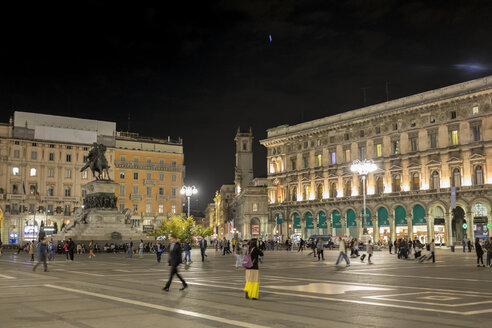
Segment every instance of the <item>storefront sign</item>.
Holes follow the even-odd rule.
[[[308,212],[308,214],[307,212],[305,216],[306,224],[306,229],[314,229],[313,218],[313,217],[312,213]]]
[[[154,230],[154,225],[143,225],[143,232],[150,232]]]
[[[467,223],[463,223],[463,226],[462,224],[463,229],[467,229],[468,226]]]
[[[318,227],[324,229],[328,228],[327,227],[327,218],[325,212],[321,211],[318,215]]]
[[[25,226],[24,229],[24,233],[25,239],[30,239],[28,240],[36,239],[38,235],[39,232],[39,228],[36,226]]]
[[[9,233],[9,244],[17,244],[18,242],[18,233]]]
[[[258,224],[252,224],[251,227],[251,234],[254,235],[259,235],[260,227]]]
[[[46,235],[50,235],[54,234],[55,229],[54,226],[46,226],[43,228],[43,232],[44,231]]]
[[[295,213],[294,212],[293,219],[293,228],[296,229],[301,229],[300,218],[299,214]]]
[[[341,220],[341,216],[338,210],[334,210],[332,213],[332,224],[333,228],[342,228]]]

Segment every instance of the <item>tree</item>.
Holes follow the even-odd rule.
[[[184,218],[176,215],[167,220],[163,220],[160,226],[152,232],[147,233],[148,236],[165,236],[167,237],[171,234],[175,234],[180,242],[187,242],[191,243],[194,237],[201,236],[199,237],[204,237],[212,235],[212,228],[203,229],[203,227],[199,225],[195,225],[193,217]]]

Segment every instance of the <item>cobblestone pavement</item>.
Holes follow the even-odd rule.
[[[136,257],[129,259],[123,254],[98,254],[95,259],[88,259],[88,255],[76,255],[75,262],[65,262],[63,255],[57,255],[56,261],[49,263],[49,272],[43,272],[42,265],[34,272],[28,255],[6,252],[0,258],[0,327],[143,327],[338,327],[487,327],[492,319],[492,268],[476,267],[475,253],[452,252],[448,249],[437,249],[437,263],[417,263],[412,260],[398,260],[386,251],[375,252],[372,264],[362,263],[357,259],[353,259],[350,267],[334,266],[338,251],[325,251],[325,261],[318,262],[309,252],[267,251],[260,267],[261,284],[259,300],[247,300],[244,296],[244,270],[234,268],[235,255],[223,255],[209,248],[207,262],[201,263],[198,250],[192,250],[192,265],[181,267],[181,272],[190,287],[183,292],[179,280],[174,280],[169,293],[161,290],[170,272],[166,262],[157,263],[154,255],[146,254],[143,259]]]

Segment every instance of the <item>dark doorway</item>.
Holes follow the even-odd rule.
[[[453,216],[452,223],[452,235],[453,237],[455,242],[459,242],[465,238],[466,236],[466,232],[464,228],[463,227],[463,223],[465,223],[465,213],[463,209],[461,207],[457,206],[452,212]],[[469,222],[468,225],[470,224]]]

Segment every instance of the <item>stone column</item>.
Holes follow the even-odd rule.
[[[388,219],[390,227],[390,236],[392,241],[395,241],[396,239],[396,229],[394,216],[393,214],[389,214],[388,217]]]
[[[467,239],[468,237],[471,241],[473,245],[474,243],[474,239],[475,239],[474,235],[474,231],[473,226],[474,225],[472,212],[471,211],[470,209],[467,209],[467,213],[465,214],[465,218],[467,222],[468,226],[467,231]]]
[[[427,238],[429,242],[434,238],[434,219],[428,216],[425,217],[427,224]]]
[[[451,226],[452,218],[452,214],[451,212],[447,212],[446,214],[445,212],[445,226],[446,242],[446,246],[450,246],[454,244],[454,241],[452,235],[452,230]]]
[[[407,216],[406,220],[407,218],[408,232],[408,236],[410,240],[413,240],[413,224],[412,217],[408,218]]]
[[[376,211],[375,219],[373,219],[373,232],[374,242],[376,243],[379,241],[380,237],[380,230],[379,226],[378,215]]]

